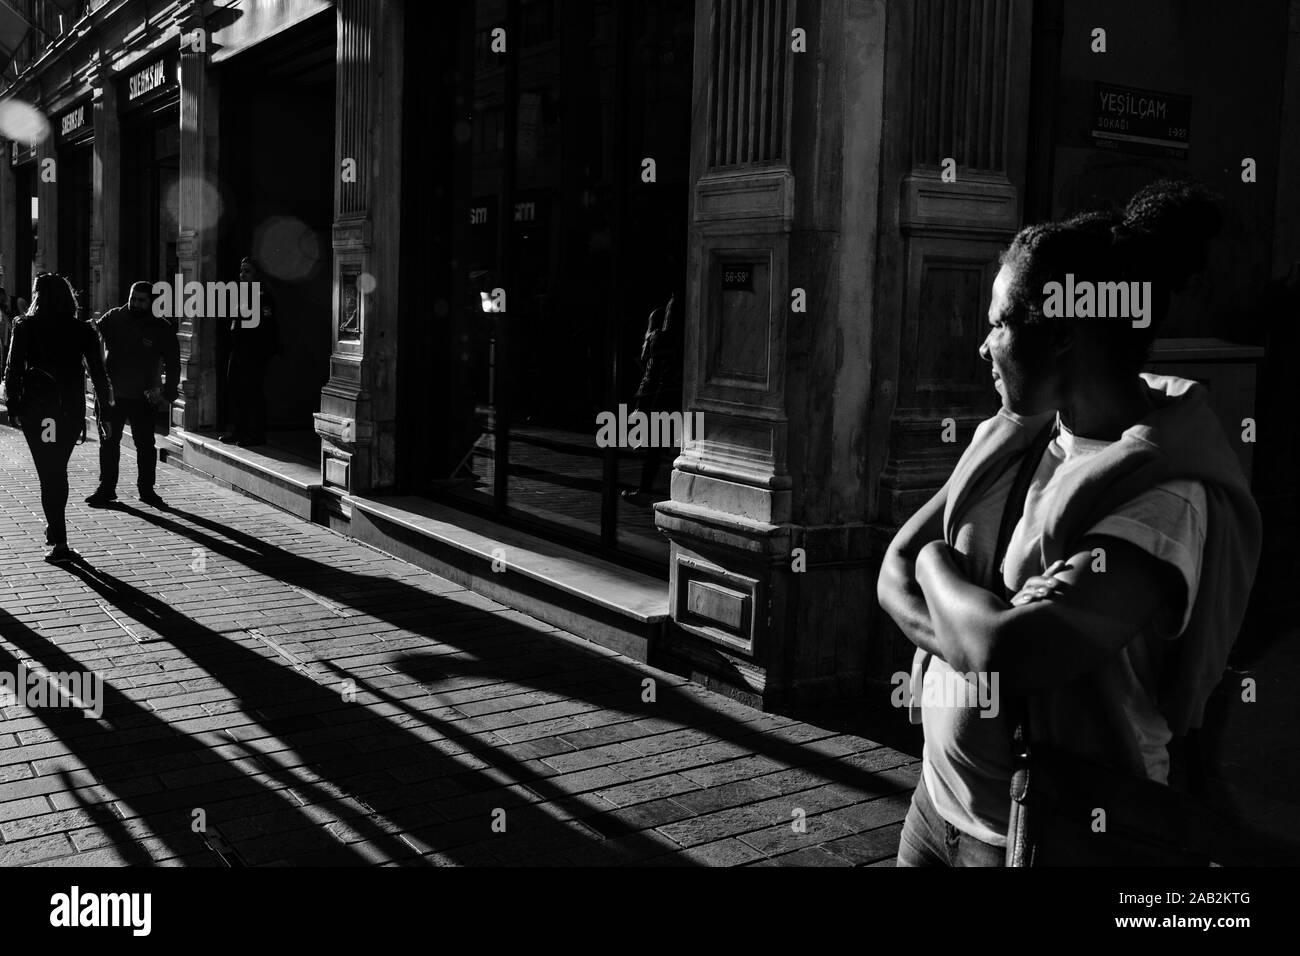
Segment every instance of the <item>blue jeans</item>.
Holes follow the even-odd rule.
[[[1005,848],[986,843],[959,830],[940,816],[933,805],[922,775],[914,794],[903,825],[896,866],[1000,867],[1005,865]]]

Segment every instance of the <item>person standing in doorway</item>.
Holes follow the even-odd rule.
[[[23,431],[39,477],[41,500],[46,522],[47,561],[57,562],[75,559],[78,554],[67,546],[65,512],[69,489],[67,467],[85,418],[84,367],[89,369],[100,406],[113,412],[113,393],[104,368],[100,342],[92,325],[78,320],[72,289],[67,280],[57,274],[41,273],[34,282],[31,310],[14,323],[4,378],[10,416]]]
[[[649,415],[659,412],[680,412],[682,408],[682,367],[684,352],[684,318],[682,314],[683,295],[674,292],[665,305],[651,313],[640,356],[643,374],[634,398],[635,409]],[[667,450],[652,441],[644,450],[640,478],[636,490],[624,489],[621,496],[630,503],[639,506],[652,504],[655,497],[655,483]]]
[[[261,271],[251,257],[246,257],[240,262],[239,283],[259,283],[260,314],[256,322],[236,316],[231,319],[229,330],[231,346],[227,372],[227,380],[232,428],[219,440],[242,447],[265,444],[266,408],[264,383],[266,367],[269,361],[280,349],[275,299],[261,278]]]
[[[101,408],[100,474],[98,488],[85,502],[93,507],[106,507],[116,500],[122,432],[129,421],[137,455],[137,485],[140,501],[162,510],[167,506],[155,490],[157,461],[155,449],[154,422],[158,406],[165,401],[169,405],[178,398],[179,344],[170,320],[154,315],[153,298],[151,283],[141,281],[132,284],[127,304],[110,310],[97,320],[96,326],[107,351],[106,368],[117,399],[116,406],[107,413]],[[165,368],[165,378],[160,380],[160,368]]]

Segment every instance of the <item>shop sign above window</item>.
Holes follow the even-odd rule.
[[[161,59],[129,74],[127,81],[127,100],[132,102],[146,98],[150,93],[168,88],[173,84],[173,71],[169,70],[166,59]]]
[[[89,103],[83,103],[63,114],[59,122],[59,138],[61,142],[66,142],[88,132],[93,124],[93,115]]]

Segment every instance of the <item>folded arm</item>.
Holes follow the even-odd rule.
[[[926,543],[942,537],[942,521],[949,486],[946,484],[901,527],[886,551],[877,583],[877,599],[881,606],[892,618],[906,637],[916,646],[946,660],[946,656],[937,641],[929,607],[916,578],[916,559]]]
[[[1185,600],[1185,589],[1175,569],[1129,542],[1103,535],[1085,536],[1074,553],[1053,576],[1057,583],[1040,601],[1016,606],[965,579],[947,545],[938,540],[923,546],[916,560],[916,579],[926,601],[940,654],[956,671],[998,674],[1004,688],[1022,694],[1061,686],[1104,663],[1158,617]],[[1096,548],[1104,552],[1104,562],[1098,560]]]

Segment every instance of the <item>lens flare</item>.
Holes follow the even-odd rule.
[[[217,227],[222,217],[224,210],[219,188],[210,181],[203,179],[198,182],[196,191],[198,204],[196,209],[184,209],[182,214],[189,228],[200,230],[208,230]],[[186,195],[183,186],[193,181],[187,177],[183,182],[175,182],[168,187],[166,200],[170,208],[180,209],[182,197]]]
[[[321,241],[316,231],[301,220],[291,216],[273,216],[264,222],[257,231],[254,242],[254,254],[268,275],[284,281],[297,281],[305,278],[322,266]]]
[[[41,111],[30,104],[18,99],[8,99],[0,103],[0,135],[26,146],[33,146],[45,141],[51,133],[51,127],[47,118]]]

